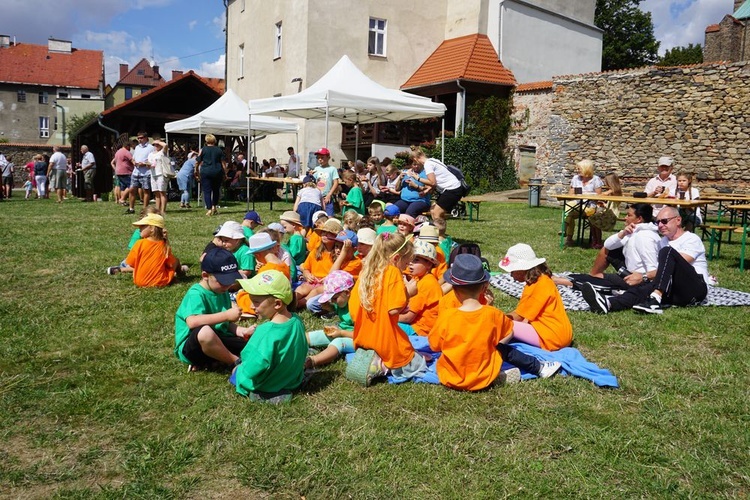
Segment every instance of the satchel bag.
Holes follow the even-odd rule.
[[[617,222],[617,217],[611,208],[602,209],[602,207],[600,210],[588,217],[589,222],[592,227],[605,231],[609,231],[613,230]]]

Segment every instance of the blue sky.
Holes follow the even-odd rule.
[[[119,77],[119,63],[127,63],[131,67],[144,57],[160,66],[161,73],[169,80],[172,69],[187,70],[192,69],[203,76],[224,77],[224,6],[221,0],[89,0],[0,0],[0,34],[14,35],[19,43],[46,44],[48,37],[71,40],[76,48],[104,50],[107,83],[114,84]],[[691,43],[703,43],[705,27],[710,24],[717,23],[733,9],[733,0],[644,0],[639,8],[652,13],[656,38],[661,41],[660,54],[670,48]]]

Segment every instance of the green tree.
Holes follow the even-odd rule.
[[[657,62],[659,43],[654,36],[654,28],[650,13],[641,11],[638,7],[642,0],[596,0],[595,24],[604,31],[603,36],[602,71],[647,66]]]
[[[66,120],[66,133],[69,138],[68,140],[71,144],[80,130],[93,119],[97,116],[97,112],[91,111],[85,113],[81,115],[75,115]]]
[[[687,47],[682,46],[673,48],[666,51],[665,55],[661,57],[658,63],[659,66],[676,66],[703,63],[703,55],[702,46],[699,44],[695,44],[690,43]]]

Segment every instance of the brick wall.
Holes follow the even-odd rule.
[[[552,194],[567,191],[577,161],[586,158],[594,159],[599,176],[613,171],[620,176],[629,190],[639,190],[655,172],[658,157],[668,155],[675,158],[675,172],[686,171],[695,174],[695,185],[703,192],[726,192],[745,191],[750,185],[750,62],[710,64],[678,68],[643,68],[639,70],[558,77],[549,92],[518,94],[514,97],[516,130],[509,142],[515,148],[526,145],[536,145],[537,176],[545,179],[547,201],[553,201]],[[528,125],[518,120],[528,112]]]

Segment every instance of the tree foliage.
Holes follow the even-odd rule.
[[[658,63],[659,66],[677,66],[702,63],[703,61],[703,50],[700,44],[695,44],[690,43],[687,47],[682,46],[673,48],[666,51],[665,55],[661,57]]]
[[[91,111],[79,115],[75,115],[66,120],[66,133],[69,137],[68,141],[72,143],[77,134],[81,131],[84,126],[94,118],[97,116],[97,112]]]
[[[647,66],[657,62],[659,43],[655,38],[653,24],[650,13],[642,11],[638,7],[642,0],[597,0],[595,18],[595,24],[604,31],[603,36],[602,71]]]
[[[518,186],[515,170],[506,150],[511,124],[510,112],[512,107],[510,99],[490,96],[478,100],[467,109],[467,121],[464,133],[445,139],[445,163],[454,165],[461,169],[468,183],[472,188],[472,194],[512,189]],[[440,158],[441,153],[440,144],[422,144],[428,156]]]

